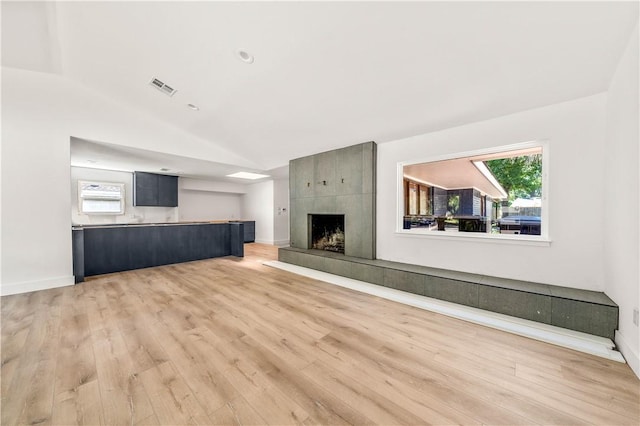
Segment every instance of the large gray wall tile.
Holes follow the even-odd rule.
[[[552,298],[552,319],[551,324],[556,326],[614,339],[614,332],[618,324],[618,308],[590,303],[558,298]]]
[[[478,295],[478,307],[482,309],[549,324],[551,323],[551,297],[547,296],[500,288],[480,285]]]
[[[337,154],[335,150],[313,155],[314,167],[314,180],[315,188],[314,195],[317,197],[328,196],[332,196],[336,194],[336,160]]]
[[[351,268],[351,272],[352,278],[358,280],[380,285],[383,285],[384,281],[384,269],[380,267],[359,263],[353,263]]]
[[[430,297],[451,302],[474,307],[478,307],[478,285],[473,283],[432,276],[426,276],[425,281],[425,288],[424,295]]]
[[[366,194],[375,194],[376,190],[376,173],[377,147],[374,142],[368,142],[363,144],[362,143],[363,166],[363,183],[362,192]]]
[[[363,191],[363,177],[364,173],[363,168],[363,146],[360,144],[338,150],[336,161],[336,195],[361,194]]]
[[[304,255],[298,252],[293,251],[284,249],[280,249],[278,252],[278,260],[282,262],[288,263],[300,266],[302,266]]]
[[[315,214],[331,214],[342,213],[336,206],[336,196],[322,196],[320,197],[315,197],[313,200],[313,205],[308,213]]]
[[[404,291],[415,294],[422,295],[424,294],[424,289],[425,275],[417,274],[405,271],[390,269],[384,269],[384,286]]]
[[[352,262],[331,258],[327,258],[326,264],[326,268],[325,272],[349,278],[351,278]]]
[[[311,211],[314,203],[314,198],[300,198],[296,199],[292,199],[290,206],[291,211],[290,220],[290,246],[298,248],[308,248],[308,215]]]
[[[303,260],[304,264],[300,266],[302,266],[320,271],[326,272],[327,268],[327,260],[325,257],[317,255],[306,255]]]
[[[304,157],[292,161],[296,163],[294,168],[295,174],[295,180],[294,184],[295,188],[293,192],[296,196],[296,198],[307,197],[312,197],[315,195],[314,172],[314,161],[313,157]],[[291,175],[289,179],[292,179]]]

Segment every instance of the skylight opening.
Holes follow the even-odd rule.
[[[253,180],[270,177],[269,175],[253,173],[249,172],[238,172],[225,176],[229,177],[243,179]]]

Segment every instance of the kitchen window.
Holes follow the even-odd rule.
[[[79,210],[81,214],[98,214],[119,215],[124,214],[125,192],[123,183],[102,182],[88,181],[78,181]]]

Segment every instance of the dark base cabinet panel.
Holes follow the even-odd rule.
[[[102,229],[84,229],[84,246],[85,276],[88,276],[113,272],[118,272],[131,269],[130,250],[128,237],[129,231],[127,228],[106,228]]]
[[[245,221],[244,224],[244,242],[246,243],[251,242],[255,242],[255,221]]]
[[[74,245],[74,259],[84,258],[84,276],[90,276],[182,262],[232,255],[239,257],[243,256],[242,235],[236,228],[236,232],[231,231],[232,224],[190,224],[182,225],[135,226],[83,228],[84,245]]]
[[[239,223],[244,224],[244,229],[243,233],[244,237],[244,243],[251,243],[255,242],[255,221],[231,221],[228,223],[237,224]]]
[[[84,249],[84,232],[81,228],[76,230],[72,230],[72,241],[73,263],[73,272],[75,279],[75,283],[78,283],[84,281],[85,270]]]

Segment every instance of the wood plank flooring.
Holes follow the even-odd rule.
[[[245,259],[221,258],[101,276],[72,287],[2,297],[1,352],[1,425],[28,424],[84,425],[289,424],[563,424],[640,425],[640,383],[628,366],[373,297],[262,265],[262,261],[275,259],[277,252],[273,246],[247,244]]]

